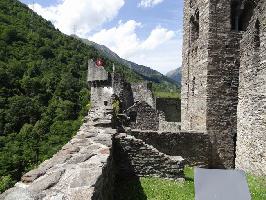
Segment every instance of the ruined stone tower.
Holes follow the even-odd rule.
[[[246,5],[242,3],[243,13],[247,13],[250,20],[246,21],[243,21],[243,32],[240,44],[240,50],[239,93],[239,99],[237,113],[238,118],[237,123],[237,135],[236,158],[236,167],[258,175],[266,175],[266,1],[262,0],[260,1],[246,1]]]
[[[185,0],[184,14],[184,35],[183,58],[182,100],[182,130],[189,130],[207,132],[210,136],[212,145],[211,160],[210,165],[213,167],[229,168],[234,167],[237,118],[238,81],[239,73],[239,43],[241,34],[237,31],[231,16],[231,0]]]
[[[189,131],[206,132],[210,137],[212,148],[210,156],[210,167],[220,167],[231,168],[235,166],[235,158],[237,161],[237,167],[251,171],[251,164],[253,162],[245,152],[256,152],[255,146],[265,148],[265,134],[261,133],[266,130],[265,117],[265,82],[265,43],[261,42],[263,38],[265,39],[265,1],[253,0],[185,0],[184,9],[184,31],[182,85],[182,130]],[[256,153],[254,160],[265,161],[265,151],[262,150],[260,158]],[[264,18],[264,29],[260,27]],[[247,139],[251,137],[251,141],[246,143]],[[255,140],[260,141],[258,146]],[[262,107],[259,110],[259,103]],[[257,82],[253,80],[259,78]],[[238,144],[236,152],[236,143]],[[250,146],[246,148],[247,143]],[[245,153],[245,159],[242,157]]]

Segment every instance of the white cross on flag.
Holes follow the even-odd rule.
[[[103,60],[99,58],[96,60],[96,66],[99,67],[104,65]]]

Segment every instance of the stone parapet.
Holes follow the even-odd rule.
[[[116,131],[110,128],[97,127],[89,125],[87,121],[81,127],[76,136],[69,142],[56,154],[50,159],[45,161],[37,168],[27,173],[22,177],[21,182],[17,183],[14,188],[8,190],[0,196],[0,200],[33,200],[37,199],[48,200],[54,199],[59,200],[69,200],[100,199],[111,200],[113,195],[112,189],[114,178],[111,152],[112,150],[112,134]]]
[[[165,178],[177,180],[182,180],[184,176],[183,170],[184,168],[184,161],[182,157],[178,156],[170,156],[160,152],[152,146],[147,144],[141,140],[129,135],[125,133],[121,133],[115,136],[114,152],[114,156],[117,169],[120,175],[124,177],[131,176],[149,176]]]
[[[138,139],[142,140],[147,144],[151,145],[157,149],[161,152],[173,156],[182,156],[185,160],[185,164],[192,166],[209,167],[211,160],[211,144],[209,135],[205,133],[197,132],[166,132],[148,131],[136,130],[132,130],[128,132],[128,133]]]

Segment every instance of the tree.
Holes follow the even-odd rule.
[[[13,28],[8,28],[4,30],[2,34],[2,39],[8,44],[10,44],[18,40],[19,38],[17,30]]]

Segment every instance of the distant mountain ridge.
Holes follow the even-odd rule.
[[[150,81],[157,83],[160,83],[173,84],[177,86],[180,86],[176,81],[164,75],[157,71],[145,66],[141,65],[135,63],[124,59],[120,57],[115,53],[112,51],[107,47],[103,45],[98,44],[92,41],[85,39],[81,39],[83,42],[90,46],[92,46],[102,53],[103,55],[111,60],[115,61],[133,70],[145,80]],[[73,36],[76,37],[78,36]]]
[[[182,70],[182,68],[180,67],[174,70],[170,71],[167,73],[166,74],[167,77],[173,80],[179,85],[181,85]]]

